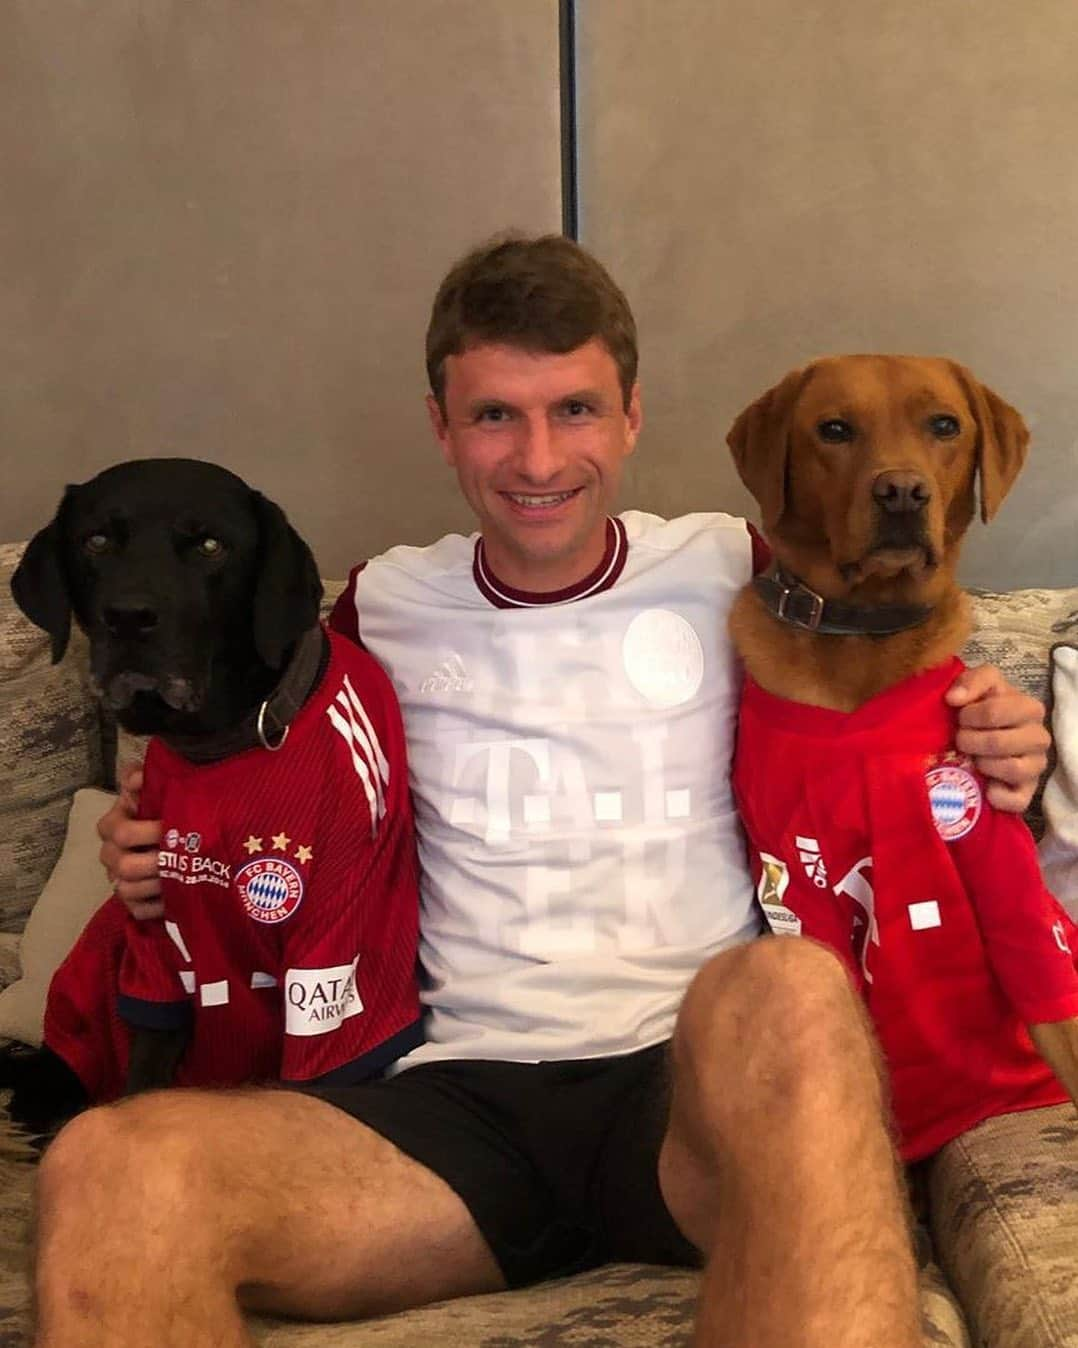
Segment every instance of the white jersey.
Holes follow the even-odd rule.
[[[730,775],[741,676],[725,626],[731,602],[752,573],[751,544],[746,522],[716,513],[669,520],[630,511],[610,524],[607,558],[591,580],[554,604],[506,590],[484,570],[478,540],[451,534],[428,548],[397,547],[357,571],[334,616],[357,622],[361,639],[391,674],[403,711],[422,866],[421,956],[428,1042],[409,1056],[404,1066],[441,1057],[534,1061],[626,1053],[668,1039],[687,983],[706,958],[759,932]]]

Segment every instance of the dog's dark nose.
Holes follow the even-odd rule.
[[[125,639],[139,638],[147,635],[155,629],[158,623],[158,612],[152,607],[144,603],[133,602],[107,605],[102,610],[103,622],[111,635]]]
[[[915,513],[924,509],[931,497],[930,487],[924,477],[912,471],[888,471],[880,474],[874,481],[872,491],[873,498],[882,509],[891,514]]]

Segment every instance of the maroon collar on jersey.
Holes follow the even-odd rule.
[[[575,585],[557,591],[545,592],[530,592],[511,587],[500,581],[491,571],[487,562],[482,536],[476,540],[473,562],[473,576],[480,593],[493,605],[500,608],[531,608],[568,603],[599,593],[612,587],[620,576],[627,558],[628,542],[625,526],[619,518],[608,518],[604,555],[596,569]]]
[[[204,763],[217,761],[265,743],[258,732],[260,719],[263,734],[278,748],[281,744],[290,724],[320,679],[328,662],[329,642],[320,624],[311,628],[296,642],[292,657],[280,681],[260,708],[254,710],[238,724],[211,736],[161,736],[168,747],[190,762]]]

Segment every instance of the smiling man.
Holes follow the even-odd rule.
[[[554,238],[504,240],[470,254],[449,273],[435,300],[426,347],[434,434],[481,526],[476,537],[450,536],[428,548],[397,548],[354,571],[331,623],[366,644],[390,671],[404,711],[423,874],[421,957],[427,1039],[388,1080],[360,1087],[144,1096],[79,1118],[62,1133],[42,1165],[39,1345],[248,1343],[239,1304],[310,1317],[372,1315],[441,1298],[514,1286],[616,1259],[705,1264],[696,1345],[913,1348],[921,1342],[915,1271],[874,1046],[839,963],[811,942],[763,940],[729,782],[740,678],[724,628],[732,599],[765,558],[744,521],[713,513],[668,521],[637,512],[610,514],[641,424],[635,328],[626,299],[599,264],[573,242]],[[997,800],[1021,809],[1044,762],[1043,708],[981,671],[953,694],[964,707],[960,748],[982,756]],[[156,823],[135,820],[131,778],[121,804],[102,822],[103,856],[132,912],[157,919],[155,866]],[[142,1267],[168,1270],[157,1285]]]

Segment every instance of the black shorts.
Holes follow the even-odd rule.
[[[530,1064],[467,1060],[420,1064],[388,1079],[352,1087],[308,1087],[308,1092],[348,1112],[445,1180],[464,1202],[512,1288],[617,1260],[699,1266],[701,1256],[680,1232],[664,1204],[658,1185],[657,1160],[669,1113],[669,1074],[666,1044],[618,1057]]]

